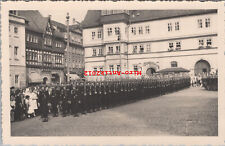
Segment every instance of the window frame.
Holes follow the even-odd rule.
[[[172,30],[172,23],[168,23],[168,32],[171,32]]]
[[[108,36],[112,36],[112,28],[110,26],[108,29],[107,27],[107,32]]]
[[[133,54],[136,54],[137,52],[137,45],[133,45]]]
[[[140,26],[138,28],[139,35],[143,35],[143,28],[144,27]]]
[[[176,23],[175,21],[175,31],[179,31],[180,29],[180,24],[178,20]]]
[[[178,65],[177,61],[171,61],[171,68],[176,67],[178,67]]]
[[[208,47],[212,47],[212,39],[211,38],[207,38],[206,43],[207,48]],[[209,44],[210,44],[210,45],[209,46]]]
[[[92,56],[96,56],[97,54],[96,48],[93,48],[92,53],[93,53]]]
[[[202,19],[199,19],[197,20],[198,24],[198,28],[203,28],[203,23]]]
[[[140,45],[139,46],[139,50],[140,48],[139,53],[144,53],[144,45],[142,44]]]
[[[210,18],[205,18],[205,27],[208,28],[210,27],[211,23],[211,22]]]
[[[92,32],[92,40],[96,39],[95,38],[95,32]]]
[[[145,27],[146,34],[150,34],[150,26],[148,25],[146,26]]]
[[[18,57],[18,49],[19,47],[18,46],[14,46],[14,56],[17,57]]]

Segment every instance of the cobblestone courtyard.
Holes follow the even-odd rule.
[[[15,122],[11,124],[11,132],[12,136],[160,136],[164,135],[187,136],[189,135],[194,136],[198,135],[201,136],[218,136],[218,92],[212,91],[207,91],[201,88],[189,88],[177,92],[157,97],[147,99],[109,109],[83,115],[79,117],[68,116],[66,117],[58,116],[60,117],[54,117],[50,116],[49,122],[42,122],[39,117],[37,117],[19,122]]]

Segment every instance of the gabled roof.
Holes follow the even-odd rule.
[[[51,20],[52,25],[57,27],[58,28],[63,32],[66,32],[66,25],[63,24],[53,20]]]
[[[38,10],[20,10],[19,12],[18,10],[18,15],[23,17],[28,21],[28,25],[26,26],[26,30],[27,29],[41,33],[44,33],[48,22],[48,17],[43,17]]]
[[[130,14],[128,18],[130,23],[134,23],[146,21],[151,21],[156,20],[173,18],[180,17],[205,14],[213,13],[217,13],[217,10],[215,9],[194,9],[192,10],[130,10],[129,12]],[[88,28],[101,26],[102,25],[100,19],[101,21],[101,10],[88,10],[83,22],[82,23],[83,28]],[[110,14],[107,19],[108,19],[109,23],[111,21]]]
[[[67,26],[66,25],[56,21],[52,20],[51,22],[53,23],[51,24],[59,28],[61,30],[59,31],[66,32],[67,30]],[[78,24],[74,25],[70,25],[69,27],[71,32],[77,33],[81,34],[82,32],[80,25],[76,25]]]

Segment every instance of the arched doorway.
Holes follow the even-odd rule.
[[[209,65],[208,61],[204,60],[198,60],[200,61],[196,62],[194,70],[195,75],[206,73],[210,73],[210,68],[211,70],[210,63]]]
[[[54,84],[59,83],[60,83],[60,76],[56,73],[54,74],[52,74],[52,83],[56,83]]]
[[[46,84],[48,79],[49,78],[45,77],[43,79],[43,84]]]
[[[156,72],[157,71],[153,68],[148,68],[146,72],[147,75],[150,76]]]

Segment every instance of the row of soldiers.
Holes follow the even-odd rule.
[[[202,78],[202,83],[203,85],[202,86],[207,90],[213,91],[217,91],[218,89],[218,76],[216,75],[210,75]]]
[[[68,114],[72,114],[75,116],[79,116],[79,114],[83,114],[109,108],[115,106],[122,104],[156,96],[179,90],[190,86],[190,78],[186,76],[181,77],[154,78],[144,79],[135,79],[116,81],[112,81],[90,82],[86,81],[82,82],[77,82],[73,84],[67,85],[59,85],[52,87],[42,86],[38,91],[38,97],[40,104],[40,108],[43,121],[48,121],[48,114],[50,109],[53,116],[58,116],[61,110],[63,116],[67,116]]]

